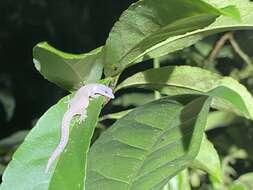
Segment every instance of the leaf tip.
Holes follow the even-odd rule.
[[[228,5],[230,6],[227,6],[221,9],[221,13],[226,16],[233,18],[234,20],[241,21],[241,18],[240,13],[237,7],[233,5]]]

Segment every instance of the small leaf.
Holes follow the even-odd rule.
[[[69,54],[60,51],[54,48],[47,43],[43,42],[36,45],[33,50],[34,62],[36,69],[48,80],[69,91],[75,90],[86,83],[95,82],[101,78],[102,74],[103,65],[100,59],[102,52],[102,47],[96,49],[88,53],[79,55]]]
[[[235,7],[227,4],[231,6],[221,9],[219,9],[203,1],[199,0],[188,1],[188,0],[142,0],[131,5],[122,15],[119,20],[112,29],[106,42],[105,49],[105,73],[108,77],[119,73],[126,67],[143,60],[158,57],[188,46],[192,44],[190,40],[184,41],[185,45],[179,44],[170,45],[176,41],[187,37],[194,34],[197,35],[201,32],[200,30],[209,25],[214,22],[217,17],[221,15],[229,16],[237,19],[233,21],[238,24],[238,20],[240,17]],[[214,32],[214,29],[210,29],[209,33]],[[201,38],[198,35],[197,38]]]
[[[218,109],[235,113],[244,117],[253,119],[253,99],[251,95],[244,86],[239,83],[235,80],[230,77],[223,77],[219,75],[197,67],[183,66],[168,66],[155,69],[150,69],[136,74],[128,78],[116,87],[116,91],[123,88],[135,87],[146,88],[160,91],[160,92],[168,95],[185,94],[207,94],[218,98],[214,99],[212,106]]]
[[[203,135],[211,99],[204,96],[198,98],[194,99],[186,104],[180,103],[179,99],[167,98],[161,99],[144,105],[137,108],[119,120],[110,128],[100,136],[90,150],[88,157],[88,168],[86,190],[96,190],[100,189],[107,190],[117,189],[124,190],[129,190],[160,189],[166,185],[170,179],[188,166],[195,158],[198,154]],[[184,96],[183,100],[189,99]]]
[[[51,108],[41,117],[36,125],[27,136],[24,141],[15,153],[12,160],[9,164],[3,176],[3,182],[0,188],[2,190],[46,190],[50,189],[73,190],[83,190],[85,176],[86,160],[86,156],[90,143],[91,138],[102,106],[103,98],[101,97],[90,102],[88,109],[88,116],[82,126],[78,127],[76,122],[72,122],[70,137],[69,142],[65,150],[67,150],[60,157],[56,167],[52,167],[48,175],[45,173],[45,169],[48,159],[59,142],[60,138],[60,126],[63,116],[67,109],[66,98],[64,98]]]
[[[222,182],[222,173],[221,166],[220,162],[219,157],[212,143],[205,137],[204,137],[201,144],[200,150],[197,156],[191,165],[191,167],[196,169],[200,169],[206,172],[216,179],[216,181]]]

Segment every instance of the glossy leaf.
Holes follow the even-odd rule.
[[[48,175],[45,172],[45,168],[49,157],[59,142],[60,136],[60,126],[63,115],[67,109],[67,104],[65,102],[68,98],[64,98],[46,112],[41,118],[25,139],[25,140],[15,153],[3,176],[3,182],[0,188],[2,190],[49,190],[57,189],[66,190],[83,190],[86,164],[86,156],[90,142],[102,105],[103,100],[101,97],[92,101],[91,102],[88,109],[88,116],[85,121],[79,128],[77,122],[72,122],[70,139],[64,153],[60,156],[59,161],[54,163],[58,165],[52,167]]]
[[[243,115],[244,117],[253,119],[253,99],[251,95],[244,86],[239,83],[235,80],[229,77],[223,77],[219,75],[197,67],[183,66],[167,66],[156,69],[152,69],[140,72],[128,78],[120,84],[118,86],[116,90],[124,88],[133,87],[138,87],[152,89],[160,91],[162,93],[170,95],[181,94],[201,94],[205,93],[215,97],[219,97],[219,99],[214,99],[213,103],[213,107],[223,110],[233,112],[240,115]]]
[[[216,181],[222,182],[222,173],[221,166],[220,162],[219,157],[212,143],[205,137],[204,137],[201,144],[200,150],[197,156],[191,165],[191,167],[195,168],[196,169],[200,169],[206,172],[216,179]]]
[[[160,189],[166,185],[171,178],[184,169],[194,160],[198,153],[203,135],[211,99],[204,96],[195,99],[186,105],[175,100],[168,98],[161,99],[144,105],[137,108],[119,120],[110,128],[100,136],[90,150],[88,160],[88,168],[86,190],[110,190],[114,189],[127,190]],[[184,101],[187,99],[184,96]]]
[[[54,48],[47,43],[43,42],[36,45],[33,50],[34,63],[37,70],[48,80],[69,91],[78,89],[81,86],[86,83],[93,82],[97,82],[101,78],[103,66],[101,61],[102,47],[96,49],[88,53],[84,54],[77,55],[65,53],[58,50]]]
[[[108,77],[119,73],[126,67],[137,62],[139,62],[145,59],[157,57],[179,49],[170,44],[177,40],[189,36],[190,32],[194,33],[200,29],[206,27],[215,21],[218,16],[223,15],[230,16],[234,23],[239,23],[240,16],[236,8],[232,6],[227,7],[223,9],[219,9],[201,0],[195,0],[191,1],[185,0],[143,0],[131,5],[122,15],[117,23],[115,24],[110,33],[105,46],[105,73]],[[191,41],[187,41],[184,47],[191,44]],[[223,8],[225,6],[219,6]]]

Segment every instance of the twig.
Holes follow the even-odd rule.
[[[232,36],[233,36],[233,33],[231,32],[227,32],[229,33],[224,34],[216,43],[214,47],[209,54],[207,59],[204,62],[204,66],[202,67],[207,68],[208,64],[214,61],[219,54],[220,50],[221,50],[228,39]]]
[[[243,60],[247,65],[247,66],[252,67],[253,67],[252,62],[249,56],[245,53],[243,51],[235,40],[233,35],[232,34],[229,38],[229,40],[234,50]]]
[[[240,79],[248,78],[253,72],[253,64],[250,57],[240,48],[239,44],[235,40],[233,32],[228,32],[219,39],[216,43],[214,47],[210,53],[207,59],[204,63],[204,68],[207,68],[209,63],[213,62],[219,54],[220,51],[223,47],[227,40],[228,41],[229,41],[231,45],[235,52],[236,53],[238,54],[245,63],[246,65],[247,66],[238,73]]]
[[[233,47],[234,51],[238,54],[245,63],[247,65],[237,74],[239,74],[239,78],[242,79],[243,79],[247,78],[251,76],[253,72],[253,65],[250,57],[241,49],[239,45],[234,38],[233,34],[229,39],[230,42],[232,47]]]

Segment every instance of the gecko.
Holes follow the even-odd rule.
[[[77,115],[79,115],[79,124],[83,122],[86,119],[87,115],[87,108],[89,104],[90,99],[95,98],[96,98],[101,95],[111,99],[115,98],[111,88],[101,84],[88,84],[84,86],[83,86],[77,90],[77,91],[73,98],[68,101],[68,109],[65,113],[62,120],[61,127],[61,135],[60,142],[49,158],[47,164],[45,171],[45,173],[47,173],[56,159],[63,151],[68,142],[69,136],[69,129],[71,122],[72,118]]]

